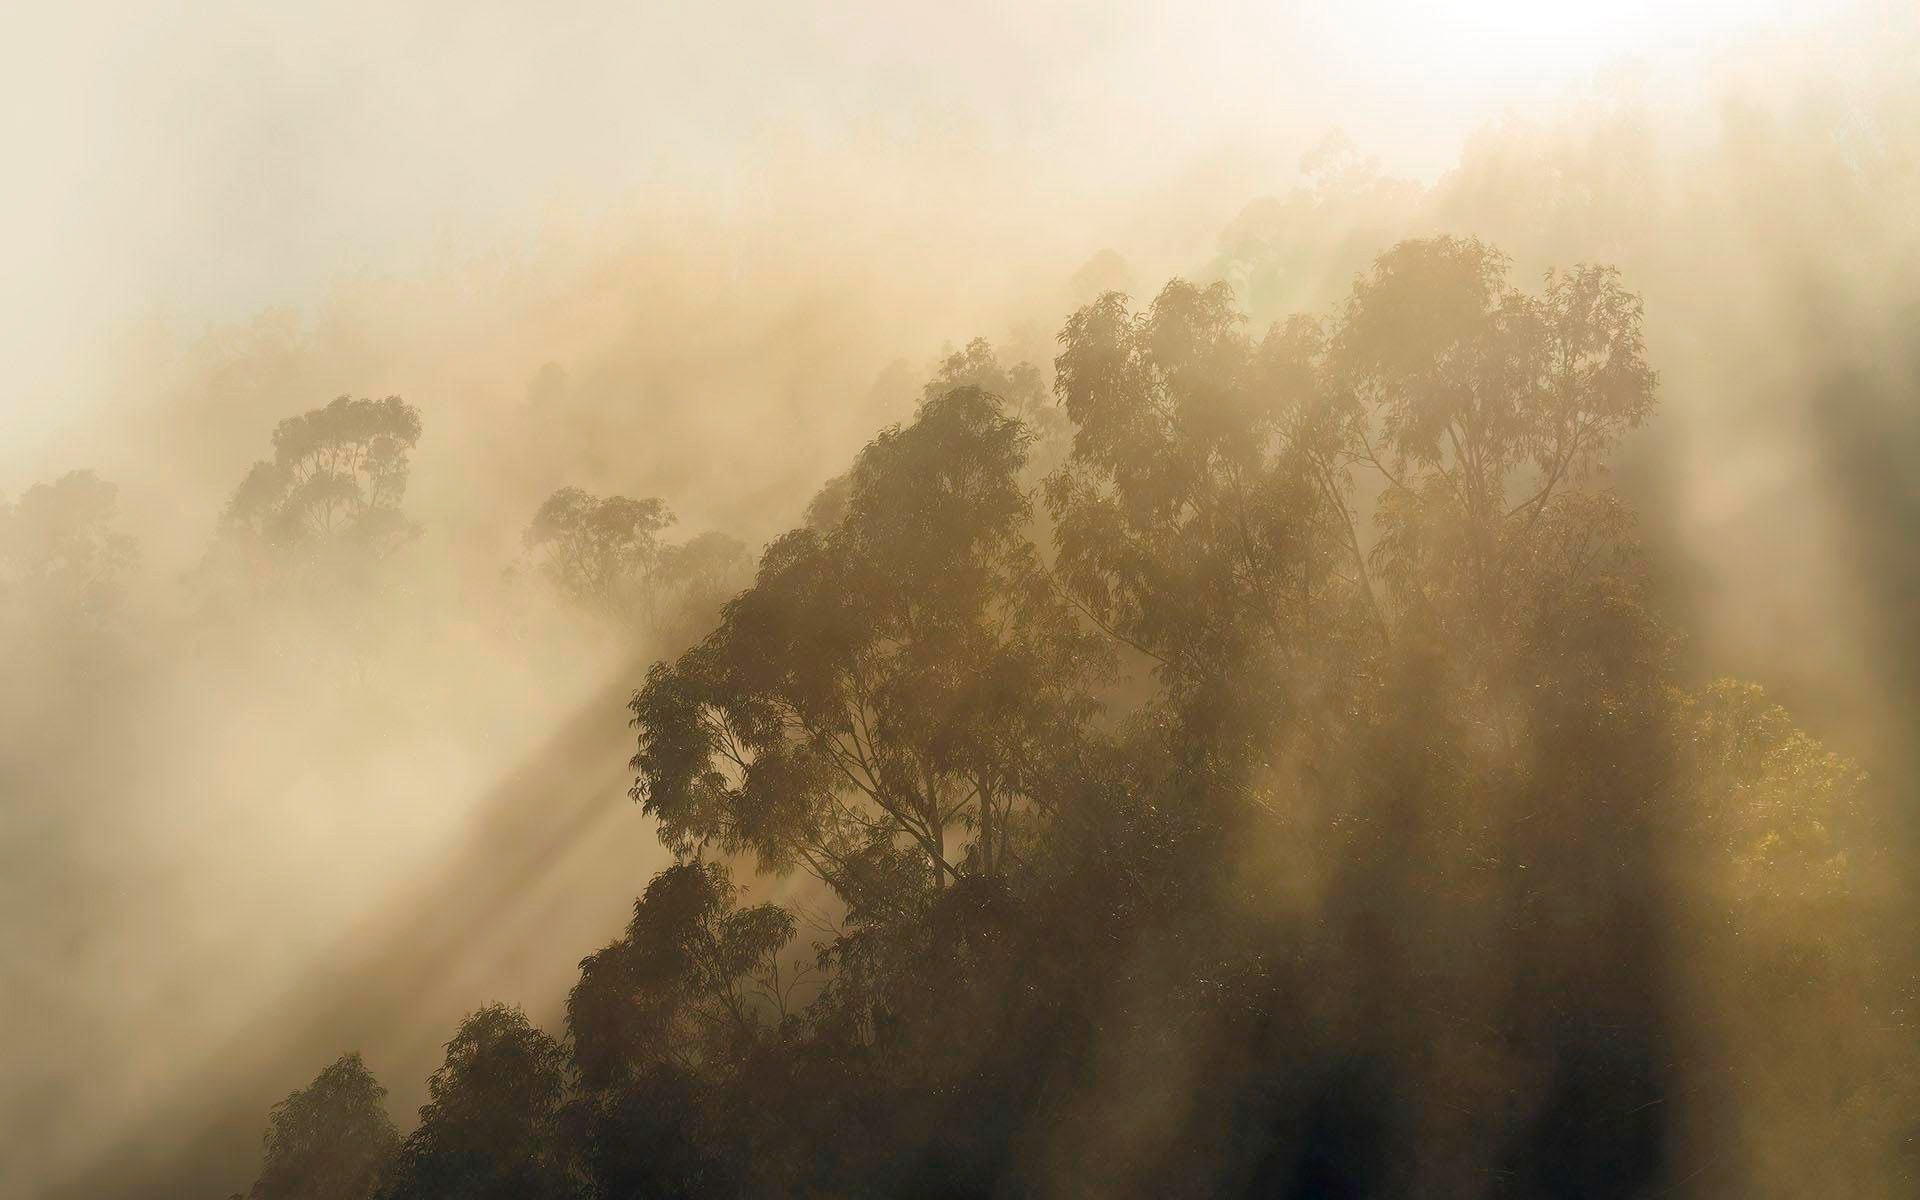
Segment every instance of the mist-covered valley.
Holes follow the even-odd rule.
[[[28,1196],[1909,1195],[1913,1187],[1912,781],[1920,770],[1917,519],[1920,80],[1912,15],[1871,7],[1582,24],[1491,8],[1449,23],[1373,5],[1342,13],[1049,8],[1003,24],[830,10],[753,27],[682,14],[152,15],[178,62],[74,21],[48,28],[93,97],[8,134],[23,167],[80,138],[99,149],[61,194],[39,173],[13,201],[24,273],[8,342],[22,382],[0,463],[2,1191]],[[183,133],[135,115],[155,95]]]

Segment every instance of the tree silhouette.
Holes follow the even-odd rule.
[[[260,1175],[249,1193],[251,1200],[361,1200],[372,1195],[380,1174],[401,1141],[382,1104],[386,1093],[357,1054],[348,1054],[323,1070],[308,1087],[293,1093],[273,1108],[264,1138],[265,1161]]]
[[[753,586],[728,604],[718,630],[672,665],[656,666],[631,704],[640,737],[635,790],[671,845],[754,851],[769,870],[805,866],[856,906],[898,907],[970,869],[992,874],[1008,852],[1015,813],[1029,803],[1037,758],[1069,738],[1091,709],[1082,687],[1094,662],[1093,648],[1052,593],[1023,530],[1030,508],[1017,482],[1029,434],[990,395],[964,387],[928,403],[912,424],[883,433],[855,462],[843,515],[833,528],[795,530],[768,548]],[[957,827],[973,833],[967,855],[950,856],[948,835]]]
[[[676,863],[650,880],[622,937],[582,961],[563,1046],[497,1005],[463,1023],[381,1190],[397,1196],[1603,1196],[1753,1190],[1708,1159],[1683,1176],[1677,1135],[1745,1138],[1796,1121],[1834,1151],[1810,1164],[1771,1146],[1752,1151],[1787,1194],[1870,1190],[1862,1163],[1910,1139],[1912,965],[1896,946],[1901,910],[1861,774],[1747,684],[1690,682],[1603,461],[1655,403],[1638,302],[1610,268],[1581,266],[1517,288],[1502,254],[1472,239],[1436,238],[1395,245],[1359,276],[1342,307],[1249,333],[1227,286],[1169,282],[1141,312],[1109,292],[1066,319],[1047,406],[1037,370],[1005,370],[980,340],[942,363],[912,421],[882,431],[761,556],[751,582],[722,605],[741,547],[717,534],[662,547],[660,504],[556,492],[527,535],[565,590],[622,609],[677,594],[686,611],[718,608],[709,631],[633,693],[634,791]],[[785,876],[790,904],[752,903],[712,852]],[[1696,1097],[1756,1123],[1730,1132],[1674,1115]],[[803,922],[817,933],[806,995],[783,960]],[[1036,426],[1064,422],[1044,464],[1035,463]],[[1823,1082],[1819,1116],[1798,1116],[1810,1080]]]
[[[456,1196],[484,1200],[537,1200],[569,1194],[568,1168],[559,1156],[556,1129],[566,1089],[566,1057],[558,1043],[532,1026],[521,1011],[495,1003],[468,1016],[447,1046],[446,1060],[428,1082],[429,1099],[421,1109],[419,1127],[403,1141],[377,1193],[385,1200],[416,1200]]]
[[[18,604],[37,619],[100,620],[117,608],[123,582],[138,558],[134,539],[116,529],[117,488],[91,471],[72,471],[49,483],[34,484],[9,505],[0,500],[0,598]]]
[[[582,1082],[588,1089],[604,1089],[663,1062],[689,1069],[755,1038],[765,1017],[783,1015],[788,1000],[777,957],[794,936],[794,919],[777,905],[736,906],[737,890],[721,865],[686,861],[657,874],[638,902],[624,938],[583,961],[581,979],[568,1000],[568,1025]]]
[[[418,412],[395,395],[378,401],[340,396],[325,406],[281,421],[273,433],[274,459],[256,463],[235,491],[221,520],[224,531],[273,553],[318,556],[337,555],[347,549],[379,558],[414,535],[416,528],[401,512],[410,466],[408,457],[422,433]]]
[[[555,492],[538,508],[523,535],[523,545],[539,558],[542,569],[562,595],[605,616],[632,619],[637,613],[650,620],[655,601],[654,578],[662,556],[657,534],[675,521],[673,515],[659,499],[634,500],[623,496],[598,497],[569,486]]]

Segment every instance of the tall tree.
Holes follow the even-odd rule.
[[[364,1200],[372,1195],[381,1173],[401,1141],[382,1104],[387,1090],[378,1083],[358,1054],[348,1054],[324,1069],[309,1086],[293,1093],[273,1108],[264,1138],[265,1160],[261,1173],[249,1193],[251,1200]]]
[[[1070,739],[1091,710],[1083,686],[1095,662],[1092,647],[1050,589],[1025,532],[1030,506],[1018,483],[1029,435],[989,394],[962,387],[928,402],[912,424],[883,432],[855,461],[843,513],[832,527],[795,530],[767,549],[752,587],[727,605],[718,630],[674,664],[655,667],[631,704],[640,735],[635,792],[672,846],[754,851],[769,870],[805,866],[856,905],[897,906],[970,870],[991,874],[1003,865],[1017,809],[1046,801],[1033,789],[1038,761]],[[955,828],[972,834],[962,855],[949,849]]]
[[[1056,443],[1063,440],[1068,429],[1065,415],[1054,402],[1041,369],[1028,361],[1004,366],[990,342],[983,338],[974,338],[963,348],[953,352],[942,360],[933,376],[923,388],[923,403],[935,400],[958,388],[972,387],[999,398],[1006,412],[1020,420],[1030,433],[1034,450],[1044,459],[1050,459]]]
[[[1379,514],[1382,538],[1376,552],[1397,601],[1415,620],[1436,621],[1464,647],[1509,635],[1540,595],[1523,595],[1533,561],[1556,541],[1594,531],[1594,555],[1619,545],[1619,505],[1610,495],[1577,488],[1616,440],[1651,412],[1657,379],[1645,361],[1639,298],[1626,291],[1611,268],[1583,267],[1548,274],[1542,294],[1529,295],[1507,285],[1508,259],[1477,241],[1441,238],[1400,244],[1382,256],[1352,290],[1334,348],[1336,366],[1368,415],[1354,426],[1348,458],[1370,464],[1387,483]]]
[[[465,1200],[545,1200],[569,1195],[571,1183],[557,1127],[566,1091],[566,1057],[560,1045],[530,1023],[522,1011],[495,1003],[468,1016],[447,1046],[446,1060],[428,1082],[429,1101],[420,1109],[420,1125],[404,1140],[378,1191],[383,1200],[436,1200],[457,1195]]]

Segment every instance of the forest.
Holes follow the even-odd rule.
[[[526,518],[523,569],[565,602],[674,648],[632,682],[631,821],[651,820],[672,864],[643,881],[621,936],[583,957],[558,1029],[476,995],[405,1134],[361,1055],[347,1052],[269,1112],[252,1200],[487,1197],[1650,1196],[1740,1182],[1712,1145],[1739,1144],[1783,1196],[1912,1186],[1914,1060],[1901,1024],[1916,978],[1867,774],[1805,732],[1754,683],[1691,673],[1607,458],[1660,400],[1632,281],[1606,265],[1572,265],[1529,281],[1480,240],[1438,235],[1381,252],[1332,310],[1251,328],[1228,285],[1170,281],[1143,305],[1107,291],[1064,321],[1052,362],[1007,364],[981,339],[945,358],[908,418],[882,428],[750,567],[743,543],[715,532],[676,542],[665,501],[559,489]],[[422,415],[402,399],[342,399],[286,421],[232,495],[204,573],[380,596],[384,562],[417,531],[404,502]],[[9,583],[72,620],[92,620],[129,548],[113,532],[111,486],[81,473],[26,492],[6,512]],[[1768,1151],[1776,1122],[1802,1131]]]
[[[0,46],[0,357],[10,372],[0,411],[0,1198],[30,1200],[1012,1200],[1908,1200],[1920,1185],[1920,234],[1920,9],[1890,0],[1281,2],[514,4],[108,0],[24,9]]]

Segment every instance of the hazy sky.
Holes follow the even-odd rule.
[[[1392,172],[1427,178],[1445,168],[1475,126],[1590,84],[1596,74],[1712,55],[1812,17],[1819,0],[1422,3],[1418,0],[1221,4],[1199,14],[1180,4],[574,4],[266,4],[197,0],[187,3],[39,5],[13,15],[0,58],[0,151],[9,183],[0,193],[0,348],[11,368],[0,485],[15,485],[53,436],[83,421],[110,383],[96,371],[129,324],[160,319],[187,330],[276,306],[311,307],[339,280],[413,272],[426,263],[519,248],[549,229],[588,227],[674,206],[746,221],[773,210],[839,213],[870,226],[880,253],[890,224],[942,223],[1006,256],[1088,226],[1116,241],[1162,189],[1204,172],[1236,198],[1272,190],[1306,147],[1337,126]],[[1190,214],[1193,237],[1218,229],[1217,213]]]

